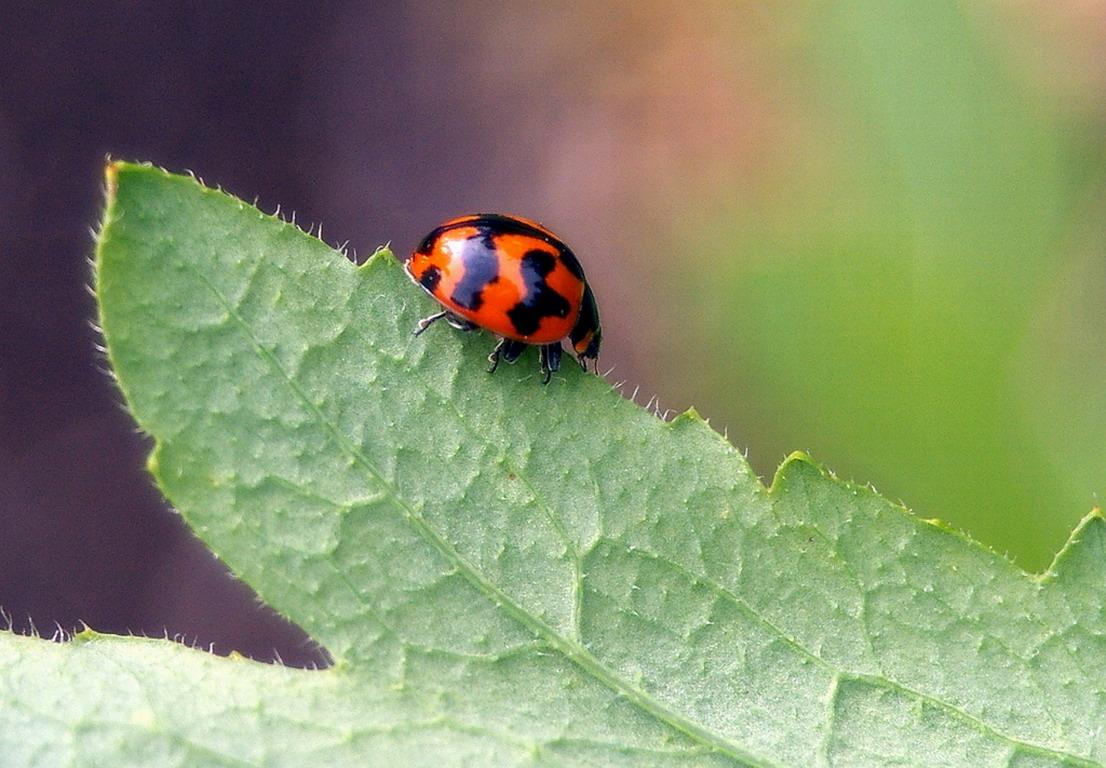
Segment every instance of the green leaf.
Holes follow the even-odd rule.
[[[810,766],[846,765],[1085,766],[1106,764],[1105,523],[1089,515],[1047,575],[1038,579],[943,527],[916,519],[872,492],[836,481],[802,456],[792,456],[766,490],[736,451],[692,412],[668,424],[621,398],[602,379],[570,369],[542,388],[532,354],[489,377],[483,368],[490,339],[437,328],[415,339],[410,329],[432,306],[385,251],[358,268],[317,240],[229,196],[150,167],[116,164],[109,171],[110,198],[97,255],[97,290],[110,358],[137,421],[157,442],[150,464],[160,486],[198,536],[265,600],[327,647],[336,663],[325,671],[296,670],[207,654],[167,642],[84,633],[65,645],[0,632],[0,763],[6,766],[105,765],[301,766],[305,765]]]

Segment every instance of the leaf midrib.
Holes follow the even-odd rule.
[[[492,582],[423,519],[398,493],[366,456],[334,426],[287,372],[273,353],[264,347],[250,326],[224,294],[193,264],[186,265],[204,283],[231,318],[237,323],[256,352],[272,367],[323,429],[332,436],[341,450],[372,476],[411,527],[456,568],[458,572],[496,605],[594,678],[654,717],[698,743],[755,768],[786,768],[778,764],[751,753],[671,710],[618,676],[581,645],[562,636],[545,622],[529,613]],[[371,261],[360,269],[372,269],[378,261]]]
[[[701,745],[754,768],[786,768],[772,760],[752,753],[672,710],[616,674],[582,645],[563,636],[543,620],[531,614],[504,592],[461,554],[405,501],[372,463],[322,412],[287,372],[273,353],[264,347],[247,322],[222,292],[194,265],[186,264],[208,288],[230,316],[237,323],[256,352],[271,365],[295,396],[346,454],[372,477],[411,527],[457,569],[458,573],[510,616],[531,631],[596,680],[656,719]],[[687,574],[708,588],[721,590],[771,632],[834,674],[833,691],[837,690],[839,680],[852,679],[898,691],[940,708],[982,732],[1032,753],[1072,761],[1085,768],[1104,768],[1103,764],[1006,735],[974,716],[949,703],[912,689],[891,679],[838,669],[801,645],[737,596],[701,576]],[[375,256],[359,270],[374,269],[381,256]],[[361,594],[347,581],[359,601],[364,604]],[[679,565],[665,560],[672,567],[683,570]],[[464,421],[461,413],[455,409],[458,419]],[[826,704],[832,708],[834,696]]]

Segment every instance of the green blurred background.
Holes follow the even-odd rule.
[[[678,411],[693,405],[742,450],[767,481],[788,451],[804,449],[841,476],[869,484],[926,517],[943,518],[1031,570],[1041,570],[1106,488],[1106,3],[1099,0],[880,0],[761,3],[706,0],[444,4],[427,0],[255,4],[103,1],[83,4],[9,4],[0,23],[0,400],[0,607],[16,629],[91,626],[102,631],[163,634],[295,665],[326,662],[306,637],[256,602],[172,515],[143,470],[149,444],[137,434],[95,352],[94,305],[85,290],[91,226],[99,219],[104,154],[188,170],[270,211],[278,205],[364,256],[388,240],[402,255],[440,221],[465,212],[499,210],[541,219],[574,246],[596,291],[604,320],[603,366],[628,396]]]
[[[717,59],[733,78],[767,78],[776,84],[766,106],[771,122],[753,174],[735,174],[704,190],[662,244],[660,292],[672,288],[676,315],[665,317],[664,366],[716,424],[724,424],[764,475],[790,449],[803,448],[841,475],[868,483],[926,517],[942,518],[1031,569],[1041,570],[1106,487],[1106,255],[1103,237],[1102,44],[1106,17],[1098,7],[908,2],[807,4],[801,19],[789,10],[752,67],[727,55],[720,35]]]

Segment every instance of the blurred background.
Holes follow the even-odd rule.
[[[586,266],[604,314],[604,364],[626,392],[679,411],[692,404],[741,449],[766,481],[789,450],[804,449],[844,477],[866,482],[925,517],[943,518],[1030,570],[1041,570],[1106,486],[1106,3],[1089,0],[797,2],[486,3],[467,0],[449,8],[430,2],[288,4],[73,4],[21,10],[5,2],[0,45],[0,604],[18,631],[89,625],[102,631],[176,636],[205,646],[303,665],[321,659],[302,635],[266,610],[193,539],[155,491],[142,468],[147,449],[98,365],[86,260],[102,205],[101,168],[105,154],[189,170],[270,211],[278,204],[364,256],[387,240],[402,254],[439,221],[459,213],[499,209],[539,218],[569,241]]]

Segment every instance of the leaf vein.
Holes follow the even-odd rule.
[[[274,354],[263,346],[250,326],[215,285],[199,270],[189,263],[190,268],[209,289],[243,331],[253,347],[281,378],[301,403],[333,438],[340,449],[364,469],[388,494],[394,506],[412,528],[454,566],[463,577],[515,620],[543,639],[589,675],[645,712],[696,742],[706,745],[717,752],[754,768],[783,768],[776,763],[751,753],[740,746],[667,707],[619,676],[576,641],[562,636],[543,620],[531,614],[493,583],[473,564],[464,557],[409,504],[403,500],[383,475],[356,446],[351,443],[287,373]]]

